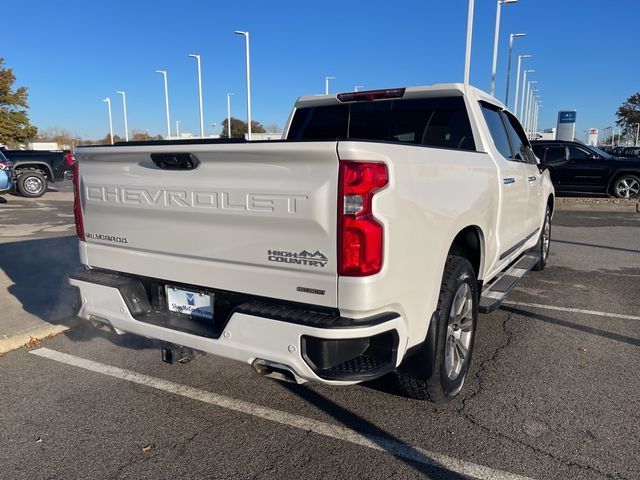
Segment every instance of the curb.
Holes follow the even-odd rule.
[[[27,330],[16,335],[8,336],[3,336],[0,340],[0,355],[22,347],[33,341],[33,339],[38,340],[57,335],[68,330],[69,327],[62,325],[44,325]]]
[[[561,197],[555,199],[555,206],[556,210],[569,211],[590,211],[613,212],[621,212],[636,213],[640,212],[640,203],[636,200],[631,200],[617,199],[580,197],[576,198],[572,197]]]

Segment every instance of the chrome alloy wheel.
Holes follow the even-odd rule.
[[[543,227],[542,238],[542,259],[545,264],[549,255],[550,243],[551,240],[550,235],[550,219],[548,213],[545,218],[545,223]]]
[[[616,192],[618,197],[623,198],[636,198],[640,192],[640,184],[637,179],[633,177],[625,176],[616,182]]]
[[[461,373],[467,359],[472,338],[473,318],[473,301],[471,289],[467,283],[463,283],[459,287],[454,296],[448,320],[445,349],[445,368],[447,376],[450,380],[455,381]]]
[[[36,177],[28,177],[24,183],[24,189],[30,194],[37,194],[41,192],[44,186],[42,181]]]

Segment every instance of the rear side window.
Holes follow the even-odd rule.
[[[544,156],[540,156],[544,163],[557,163],[566,160],[566,151],[564,146],[552,146],[545,149]]]
[[[393,142],[463,150],[475,151],[475,144],[463,97],[440,97],[408,100],[392,100],[349,103],[338,105],[311,107],[296,109],[287,138],[293,140],[360,139]]]
[[[508,135],[499,110],[491,105],[481,102],[482,112],[495,145],[498,151],[507,159],[512,159],[512,153],[511,146]]]

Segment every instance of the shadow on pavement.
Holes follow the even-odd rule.
[[[330,415],[344,426],[362,436],[363,441],[372,444],[377,448],[392,455],[396,458],[415,470],[433,479],[442,479],[459,480],[468,478],[450,470],[438,461],[428,456],[423,452],[395,437],[368,420],[350,411],[318,393],[304,386],[287,383],[281,383],[282,387],[324,412]]]
[[[557,243],[568,244],[573,245],[590,247],[611,250],[627,252],[634,253],[640,253],[640,250],[636,249],[632,249],[617,247],[608,246],[588,243],[576,242],[571,241],[554,239],[553,241]]]
[[[77,240],[75,236],[55,237],[4,243],[0,243],[0,268],[13,284],[8,286],[7,292],[20,302],[24,311],[50,323],[58,323],[74,315],[74,304],[76,300],[74,290],[68,285],[67,278],[70,273],[80,268]]]
[[[624,335],[611,332],[597,328],[579,324],[548,316],[523,310],[518,308],[506,306],[502,305],[500,308],[505,311],[533,319],[538,320],[583,332],[620,342],[626,343],[635,346],[640,346],[640,339]]]

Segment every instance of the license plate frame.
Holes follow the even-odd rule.
[[[165,294],[167,309],[171,312],[189,316],[194,319],[209,321],[214,321],[214,305],[215,297],[214,293],[188,289],[171,285],[165,285]]]

